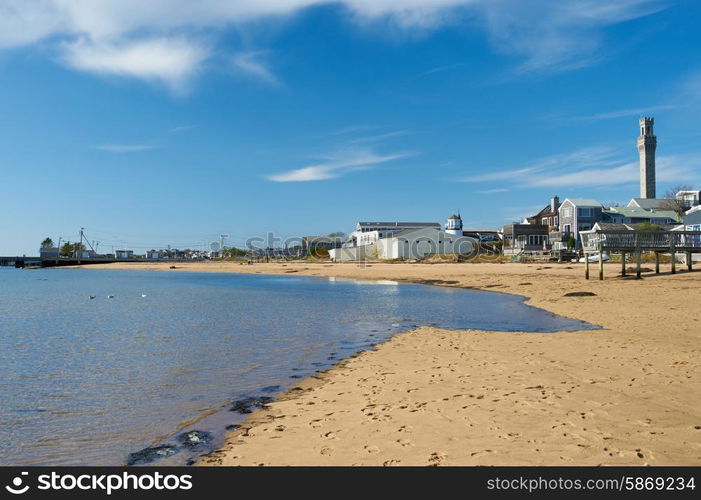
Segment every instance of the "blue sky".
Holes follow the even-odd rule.
[[[694,1],[621,0],[617,1],[419,0],[264,0],[222,1],[45,0],[32,2],[0,0],[0,255],[34,254],[43,237],[76,239],[80,227],[106,251],[115,245],[141,250],[157,246],[194,247],[230,233],[229,244],[242,245],[246,238],[272,232],[282,237],[352,230],[356,220],[440,220],[460,209],[467,227],[494,228],[536,212],[554,195],[623,202],[638,194],[637,117],[653,114],[658,142],[658,192],[678,184],[701,186],[701,131],[697,118],[701,109],[701,7]]]

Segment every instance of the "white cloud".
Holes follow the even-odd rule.
[[[368,150],[345,150],[326,158],[324,162],[268,176],[269,180],[277,182],[301,182],[325,180],[336,178],[346,174],[375,167],[381,164],[412,156],[414,154],[406,152],[382,155]]]
[[[478,193],[483,194],[493,194],[506,192],[510,191],[510,189],[504,188],[494,188],[496,189],[491,189],[479,191]]]
[[[184,90],[189,79],[206,57],[206,49],[193,41],[182,38],[155,38],[121,43],[94,42],[84,39],[65,45],[64,61],[73,68],[98,74],[134,77],[143,80],[160,82],[177,91]]]
[[[505,170],[464,177],[461,181],[477,183],[481,182],[500,181],[514,188],[521,187],[596,187],[613,186],[639,182],[639,162],[628,162],[630,155],[622,156],[614,148],[592,147],[540,159],[523,168]],[[696,173],[701,163],[701,156],[697,155],[658,156],[656,163],[657,182],[686,182],[697,177]]]
[[[105,144],[103,145],[96,146],[96,150],[97,149],[110,152],[119,153],[125,153],[138,152],[156,149],[158,148],[157,146],[145,144],[126,145],[114,144]]]
[[[263,59],[265,53],[261,51],[253,51],[249,52],[244,52],[237,54],[233,57],[233,64],[236,69],[246,74],[248,74],[264,82],[275,86],[279,85],[279,81],[265,63]]]
[[[203,32],[214,37],[219,30],[241,27],[248,22],[272,19],[297,13],[307,8],[322,5],[343,6],[360,23],[390,22],[402,29],[435,29],[448,24],[466,29],[482,28],[498,51],[521,58],[521,70],[568,69],[590,64],[600,57],[600,49],[604,42],[602,32],[607,26],[654,13],[665,5],[659,0],[570,0],[565,2],[557,0],[418,0],[163,0],[3,0],[0,4],[0,48],[17,48],[42,41],[57,48],[61,60],[76,69],[102,74],[122,75],[149,81],[158,81],[176,89],[182,89],[186,82],[213,53],[201,40]],[[267,82],[276,81],[270,68],[262,63],[257,52],[251,51],[233,59],[239,68]]]

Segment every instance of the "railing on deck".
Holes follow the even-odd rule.
[[[615,251],[626,251],[697,252],[701,252],[701,231],[661,231],[615,230],[591,230],[589,231],[580,231],[583,249],[585,253],[592,253],[606,250]]]

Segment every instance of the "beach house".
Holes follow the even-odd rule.
[[[528,253],[549,251],[551,247],[549,243],[549,226],[541,224],[522,224],[514,223],[503,226],[503,255],[517,255],[525,252]]]
[[[559,230],[562,235],[563,241],[567,241],[570,235],[575,239],[575,247],[579,246],[579,232],[585,230],[590,230],[596,222],[601,221],[604,208],[599,202],[593,199],[579,198],[568,198],[563,201],[558,210],[559,221]]]

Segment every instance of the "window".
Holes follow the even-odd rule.
[[[578,216],[581,217],[592,217],[594,211],[590,208],[578,208]]]
[[[528,235],[528,245],[533,246],[542,246],[544,241],[547,241],[548,236],[546,235]]]
[[[542,217],[541,224],[544,225],[549,225],[549,218],[545,217],[543,219]]]
[[[572,217],[572,208],[570,207],[565,207],[563,208],[562,209],[562,216],[565,217]]]

